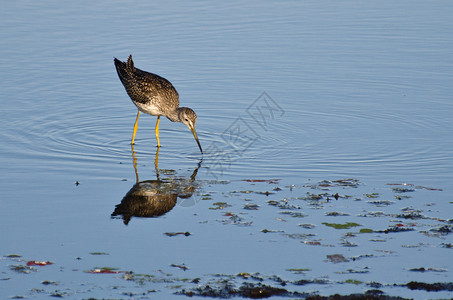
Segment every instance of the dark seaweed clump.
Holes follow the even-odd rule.
[[[412,281],[406,284],[406,285],[409,289],[414,290],[437,291],[453,291],[453,282],[441,283],[428,283]]]
[[[412,228],[402,227],[395,226],[391,227],[387,228],[389,229],[377,231],[376,232],[388,234],[388,233],[397,232],[401,232],[414,231],[414,229]]]
[[[190,290],[184,289],[176,293],[192,297],[193,296],[200,296],[216,298],[224,298],[239,297],[255,299],[268,298],[272,296],[293,297],[306,297],[307,295],[302,293],[289,291],[283,288],[274,287],[260,283],[255,284],[253,283],[243,283],[239,288],[235,288],[231,283],[225,282],[219,286],[214,287],[209,285],[199,286]]]
[[[230,283],[226,281],[219,286],[214,287],[210,285],[199,286],[189,290],[183,289],[175,294],[190,296],[199,296],[217,298],[229,298],[238,297],[256,299],[268,298],[274,296],[293,298],[303,298],[307,300],[319,300],[323,299],[336,300],[375,300],[406,300],[406,298],[384,295],[383,291],[377,289],[369,290],[362,294],[341,295],[337,294],[328,296],[323,296],[312,294],[289,291],[281,287],[274,287],[260,283],[244,283],[238,288],[236,288]]]
[[[407,298],[398,297],[394,296],[390,296],[384,295],[382,291],[380,290],[369,290],[362,294],[341,295],[337,294],[328,296],[317,296],[319,295],[307,297],[306,300],[326,300],[324,299],[333,300],[406,300]]]
[[[453,232],[453,226],[451,225],[445,225],[438,228],[432,229],[430,230],[436,232],[443,234],[445,234],[445,235],[450,233]]]

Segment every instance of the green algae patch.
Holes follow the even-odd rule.
[[[379,197],[379,193],[371,193],[369,194],[364,194],[364,195],[366,198],[375,199]]]
[[[348,279],[344,281],[344,283],[358,285],[362,284],[363,282],[359,280],[352,279]]]
[[[343,224],[339,223],[331,223],[323,222],[324,225],[330,227],[337,229],[349,229],[353,227],[361,226],[360,224],[352,222],[348,222]]]
[[[225,202],[215,202],[217,203],[213,203],[213,207],[208,208],[210,209],[213,210],[219,210],[223,209],[227,207],[231,207],[232,206]]]

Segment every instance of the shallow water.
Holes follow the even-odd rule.
[[[25,1],[4,3],[0,16],[1,31],[0,118],[0,186],[1,266],[0,297],[44,298],[53,293],[75,298],[184,297],[172,294],[225,279],[239,287],[243,281],[258,282],[237,274],[247,271],[272,286],[279,286],[273,275],[287,281],[286,289],[302,293],[347,294],[374,289],[370,282],[379,282],[386,295],[419,298],[451,297],[451,291],[427,292],[392,285],[411,282],[450,282],[452,277],[451,247],[452,235],[446,229],[451,229],[453,148],[452,88],[453,62],[453,5],[449,2],[374,3],[282,2],[277,5],[259,2],[198,3],[170,2],[160,6],[147,3],[77,2],[64,4],[54,1],[39,3]],[[132,53],[137,67],[165,76],[179,90],[181,104],[193,108],[198,114],[197,131],[205,153],[202,160],[195,141],[185,126],[162,119],[157,173],[155,166],[156,152],[154,132],[155,117],[141,116],[134,149],[129,145],[136,112],[114,71],[113,56],[123,60]],[[154,218],[132,217],[126,227],[120,216],[110,217],[117,206],[138,181],[162,179],[166,184],[156,190],[179,196],[170,211]],[[155,276],[155,280],[131,278],[123,274],[92,274],[84,272],[104,267]],[[35,266],[25,274],[12,270],[33,260],[53,262],[52,266]],[[336,230],[334,224],[358,223],[357,227]],[[318,282],[305,285],[294,284],[301,279]],[[396,227],[415,230],[384,233]],[[353,187],[338,179],[355,179]],[[189,231],[189,236],[164,234]],[[424,267],[424,272],[410,270]]]

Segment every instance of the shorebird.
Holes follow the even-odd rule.
[[[189,128],[195,139],[202,154],[203,152],[195,128],[195,124],[197,120],[197,116],[191,108],[185,107],[179,107],[179,94],[170,82],[166,79],[158,75],[141,70],[135,67],[132,59],[132,55],[129,55],[127,62],[123,62],[114,57],[114,61],[119,78],[124,86],[128,95],[136,106],[138,110],[133,132],[131,144],[134,144],[138,124],[138,120],[141,112],[155,116],[157,116],[157,120],[155,130],[157,141],[157,147],[160,147],[159,134],[159,125],[160,117],[164,116],[173,122],[181,122]]]

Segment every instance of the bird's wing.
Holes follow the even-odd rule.
[[[179,96],[176,90],[171,83],[167,80],[155,74],[143,71],[139,69],[135,68],[135,71],[131,75],[131,80],[130,80],[124,84],[129,95],[133,100],[142,103],[146,103],[153,100],[158,99],[173,99],[179,106]]]
[[[118,75],[128,94],[134,102],[147,103],[156,99],[160,100],[163,99],[167,102],[171,101],[173,105],[179,106],[179,96],[176,90],[168,80],[158,75],[141,70],[135,67],[132,60],[131,55],[126,62],[122,62],[116,59],[114,60]]]

